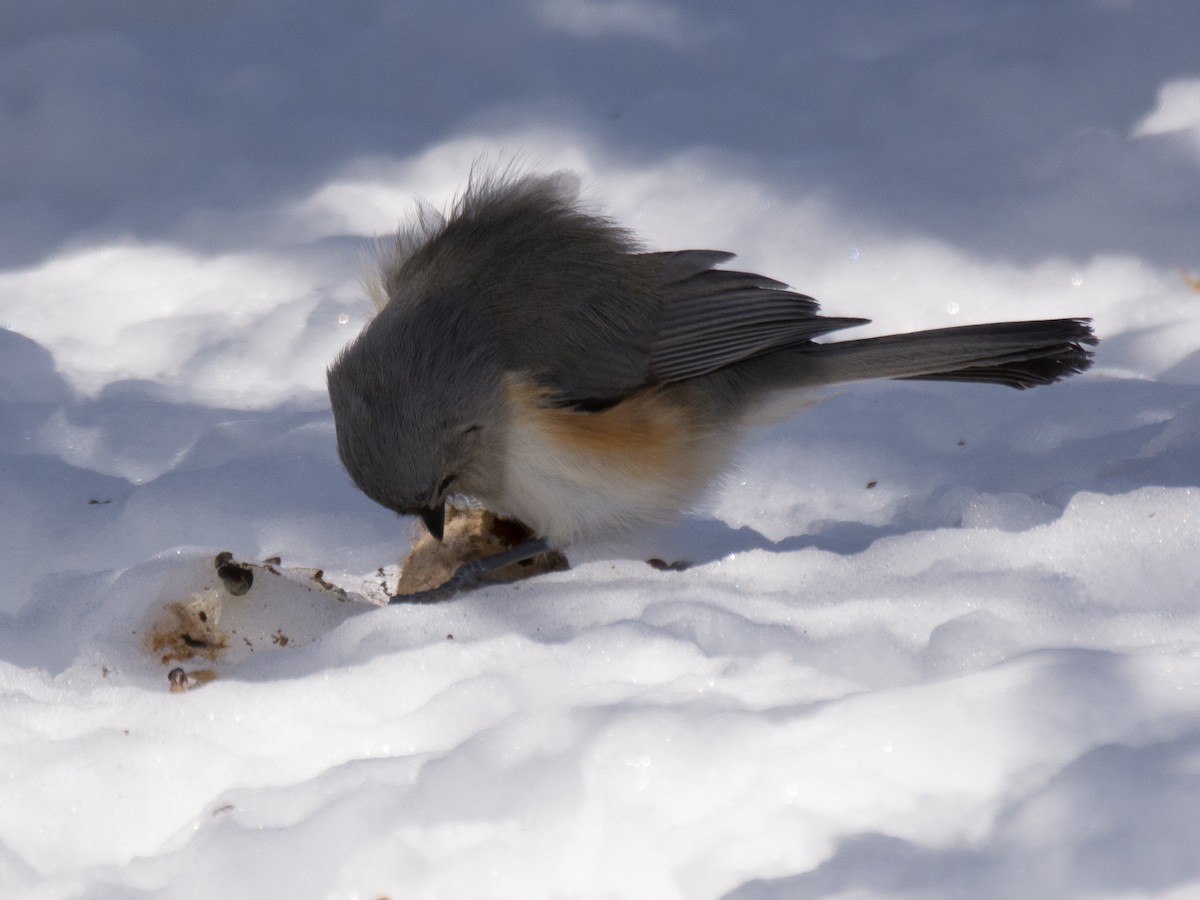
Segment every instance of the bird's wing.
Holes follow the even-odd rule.
[[[818,303],[813,298],[788,290],[786,284],[758,275],[712,267],[733,257],[731,253],[703,250],[691,250],[643,255],[660,265],[659,290],[662,302],[648,361],[648,375],[651,383],[669,383],[704,375],[729,365],[779,349],[803,343],[828,332],[865,323],[865,319],[821,317]]]

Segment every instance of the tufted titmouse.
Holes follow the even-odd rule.
[[[627,230],[581,208],[571,178],[494,174],[474,177],[447,217],[425,210],[382,256],[373,295],[379,312],[328,370],[340,459],[358,487],[377,502],[401,514],[420,514],[431,534],[441,540],[446,498],[463,494],[526,522],[541,539],[530,551],[567,544],[582,536],[626,529],[684,511],[726,466],[742,429],[781,397],[802,398],[814,388],[869,379],[922,379],[994,383],[1024,389],[1086,370],[1096,340],[1086,319],[1068,319],[966,326],[822,344],[812,339],[868,320],[819,316],[817,302],[765,276],[714,268],[734,255],[716,251],[644,252]]]

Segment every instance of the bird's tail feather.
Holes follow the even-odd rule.
[[[910,379],[991,383],[1022,389],[1050,383],[1087,369],[1093,360],[1090,348],[1097,343],[1088,319],[1063,319],[972,325],[848,341],[809,345],[812,357],[806,361],[804,383],[831,384],[877,379]]]

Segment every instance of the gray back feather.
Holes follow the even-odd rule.
[[[469,299],[480,315],[479,327],[499,345],[504,368],[532,376],[562,405],[596,409],[615,402],[644,387],[693,378],[772,351],[809,342],[812,337],[866,320],[820,318],[816,301],[766,277],[712,268],[734,255],[709,249],[646,254],[629,233],[607,218],[584,211],[564,178],[494,176],[475,178],[446,218],[424,211],[418,224],[399,233],[395,255],[385,261],[381,279],[392,304],[412,307],[449,294]]]

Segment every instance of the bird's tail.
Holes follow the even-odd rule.
[[[809,345],[803,381],[809,384],[832,384],[877,379],[910,379],[991,383],[1022,389],[1047,384],[1088,369],[1092,362],[1091,346],[1098,344],[1088,319],[1062,319],[963,326],[839,342]]]

